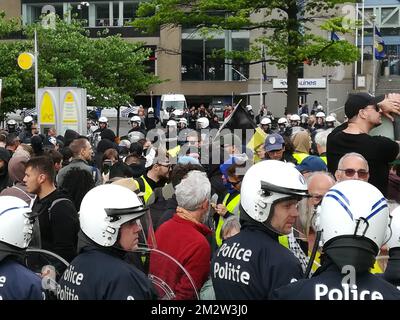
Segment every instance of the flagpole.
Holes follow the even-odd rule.
[[[329,115],[329,67],[330,66],[326,65],[326,115]],[[332,32],[334,31],[331,31],[331,36],[329,36],[329,31],[327,31],[327,36],[328,42],[332,36]]]
[[[362,0],[362,17],[361,34],[361,68],[360,73],[363,74],[364,72],[364,21],[365,23],[364,12],[365,7],[364,4],[364,0]]]
[[[373,66],[372,85],[372,89],[371,91],[372,95],[375,95],[376,79],[376,61],[375,52],[376,48],[375,47],[376,41],[375,22],[375,15],[372,15],[371,20],[372,18],[373,36],[373,44],[372,48],[373,48],[372,52],[373,60]]]
[[[354,69],[354,90],[358,89],[357,88],[357,84],[358,66],[358,60],[355,60]],[[355,34],[355,45],[358,49],[358,28],[356,23]],[[358,3],[356,3],[356,21],[358,21],[358,10],[359,8]]]
[[[35,107],[36,113],[39,117],[38,108],[38,54],[37,35],[37,31],[35,27],[34,34],[34,61],[35,85]],[[41,129],[39,128],[38,128],[39,130]]]
[[[263,71],[264,55],[265,57],[264,51],[264,47],[262,47],[262,60],[263,60],[261,64],[260,63],[261,68],[260,77],[260,91],[259,95],[260,103],[259,102],[260,109],[263,104],[263,97],[262,93],[263,89]]]

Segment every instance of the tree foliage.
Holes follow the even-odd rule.
[[[71,86],[86,88],[89,98],[88,105],[117,108],[132,102],[137,94],[146,91],[149,86],[160,81],[154,75],[148,72],[145,64],[151,52],[140,42],[127,42],[119,36],[109,36],[105,33],[98,39],[89,38],[88,33],[74,18],[70,24],[58,18],[55,29],[43,28],[41,24],[31,25],[20,29],[27,38],[23,40],[0,41],[0,76],[3,80],[3,87],[1,108],[3,114],[24,107],[30,108],[34,107],[34,75],[33,68],[25,71],[20,69],[17,64],[17,57],[23,51],[34,53],[34,29],[37,29],[39,58],[38,64],[39,76],[39,87],[52,86],[66,87]],[[3,30],[9,30],[11,22],[7,22],[4,17],[0,14],[0,26],[9,26],[0,29],[0,36]]]
[[[225,30],[253,30],[258,32],[259,36],[255,38],[252,46],[249,52],[221,51],[214,53],[232,59],[234,63],[240,62],[253,63],[267,62],[287,71],[288,83],[288,108],[290,112],[297,112],[298,91],[297,84],[299,68],[306,62],[310,64],[323,64],[331,66],[341,63],[348,64],[358,59],[359,52],[355,46],[344,40],[334,42],[326,37],[317,36],[311,32],[311,26],[316,25],[328,32],[333,31],[343,33],[352,32],[343,24],[344,18],[332,15],[339,13],[335,6],[356,1],[340,0],[216,0],[151,0],[142,2],[137,12],[139,17],[134,21],[133,25],[151,32],[163,27],[171,25],[198,29],[204,31],[213,33]],[[255,14],[262,18],[255,20]]]

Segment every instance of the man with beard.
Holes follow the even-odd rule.
[[[345,104],[345,113],[349,121],[334,129],[328,137],[327,144],[327,151],[328,169],[333,175],[338,167],[339,159],[345,154],[351,152],[356,152],[364,156],[368,163],[370,170],[370,177],[369,182],[375,186],[386,196],[387,192],[389,169],[389,163],[395,160],[399,152],[399,144],[385,137],[379,136],[370,136],[368,133],[374,128],[382,124],[381,113],[393,120],[390,114],[392,112],[400,115],[400,106],[399,95],[391,94],[387,97],[383,96],[375,97],[367,93],[357,93],[355,94],[350,94]]]

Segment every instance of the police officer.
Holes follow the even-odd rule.
[[[33,136],[32,132],[33,118],[30,116],[26,116],[25,118],[24,116],[23,123],[24,127],[22,132],[20,133],[19,137],[22,143],[26,144],[30,144],[31,137]]]
[[[267,117],[265,117],[261,119],[260,123],[260,127],[265,133],[270,134],[272,131],[272,126],[271,119]]]
[[[136,115],[131,118],[130,121],[132,127],[128,132],[128,134],[132,132],[141,132],[145,137],[146,135],[146,130],[144,129],[144,125],[140,117]]]
[[[1,196],[0,199],[0,300],[24,300],[28,299],[43,300],[43,296],[41,282],[41,278],[33,272],[21,264],[25,254],[25,250],[28,246],[33,232],[33,219],[30,218],[31,210],[24,200],[11,196]]]
[[[371,300],[400,299],[400,293],[395,287],[379,277],[370,273],[380,248],[384,244],[389,224],[389,211],[387,203],[381,192],[375,187],[367,182],[356,180],[350,180],[341,182],[332,187],[325,195],[322,201],[321,207],[317,210],[316,227],[320,232],[323,251],[321,259],[321,267],[316,271],[311,279],[299,281],[277,290],[274,295],[276,299],[329,300]],[[320,241],[314,241],[318,245]]]
[[[146,129],[149,130],[155,129],[159,121],[159,119],[155,113],[154,114],[154,110],[151,106],[147,111],[147,114],[144,121]]]
[[[392,217],[391,225],[390,229],[391,237],[387,244],[389,251],[389,259],[383,276],[385,280],[400,288],[400,207],[398,207],[391,213]]]
[[[6,124],[7,128],[7,132],[10,133],[18,133],[17,122],[13,119],[9,119]]]
[[[108,118],[104,116],[101,116],[98,121],[98,123],[99,127],[95,130],[94,129],[93,134],[92,140],[91,142],[94,147],[97,148],[98,143],[101,141],[101,134],[108,126]]]
[[[242,180],[240,208],[240,216],[242,227],[240,233],[226,240],[217,252],[212,262],[211,276],[217,299],[270,299],[273,290],[289,283],[294,279],[303,278],[303,273],[299,261],[287,248],[279,244],[278,235],[291,233],[293,225],[299,214],[297,208],[298,201],[307,194],[307,187],[303,177],[292,165],[277,160],[267,160],[258,163],[249,168]]]
[[[143,231],[150,230],[144,226],[140,220],[146,215],[147,209],[138,198],[135,193],[124,187],[112,184],[106,184],[94,188],[88,192],[82,200],[80,213],[79,254],[71,263],[62,276],[57,289],[57,298],[63,300],[136,300],[151,299],[155,297],[151,283],[143,272],[133,265],[124,260],[125,254],[137,250],[143,225]]]
[[[101,133],[102,131],[108,127],[108,118],[104,116],[101,116],[98,121],[99,127],[99,128],[94,131],[94,134]]]

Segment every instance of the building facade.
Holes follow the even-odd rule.
[[[153,72],[165,82],[154,86],[136,98],[136,102],[148,106],[157,106],[161,95],[170,92],[185,94],[189,105],[221,103],[232,103],[242,99],[244,104],[252,104],[257,111],[260,104],[266,104],[277,117],[283,115],[286,103],[285,82],[285,70],[280,70],[271,65],[267,65],[266,79],[261,79],[262,73],[261,64],[247,66],[230,64],[222,59],[212,59],[208,56],[214,49],[239,50],[248,50],[253,40],[257,35],[257,31],[226,32],[215,36],[212,40],[203,38],[193,29],[164,28],[154,35],[145,35],[124,24],[133,20],[140,1],[124,0],[92,0],[88,1],[72,0],[55,0],[51,1],[35,0],[1,0],[0,10],[5,10],[7,15],[22,17],[23,24],[30,24],[38,21],[41,15],[51,10],[68,20],[72,15],[85,20],[92,36],[96,36],[97,31],[108,28],[111,34],[119,33],[128,41],[144,41],[155,52],[150,62]],[[355,89],[355,79],[357,74],[363,73],[367,79],[366,87],[356,88],[362,90],[369,89],[371,64],[368,58],[368,48],[373,42],[366,31],[365,44],[366,59],[361,73],[359,62],[357,73],[354,65],[342,66],[335,68],[305,65],[301,82],[299,102],[307,102],[310,106],[316,100],[326,107],[326,111],[340,114],[347,94]],[[390,59],[390,72],[399,73],[399,59],[395,58],[400,54],[400,37],[396,34],[400,20],[399,2],[392,0],[366,0],[364,11],[376,13],[385,41],[388,45],[386,49]],[[313,33],[318,33],[322,36],[329,36],[318,29],[313,29]],[[354,37],[347,40],[355,42]],[[366,23],[365,30],[369,29]]]

